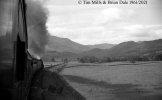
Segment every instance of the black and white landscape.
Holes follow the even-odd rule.
[[[62,38],[54,36],[51,36],[50,39],[49,43],[47,46],[47,51],[45,54],[44,58],[45,60],[47,59],[49,60],[53,58],[62,58],[75,59],[80,57],[87,56],[99,58],[110,57],[120,58],[129,57],[141,57],[146,56],[151,59],[152,56],[158,56],[160,57],[156,59],[159,60],[161,59],[162,49],[162,39],[160,39],[149,41],[139,41],[141,42],[128,41],[117,44],[108,44],[106,43],[94,45],[83,45],[75,42],[71,40],[66,38]],[[153,60],[156,58],[152,59]]]
[[[60,1],[56,0],[50,0],[45,3],[45,7],[49,10],[49,14],[46,26],[48,30],[49,34],[49,40],[46,46],[46,52],[42,58],[44,61],[45,65],[57,64],[61,61],[65,60],[68,62],[66,67],[59,73],[63,75],[67,82],[88,100],[162,100],[162,39],[162,11],[161,13],[162,5],[161,7],[162,2],[159,0],[141,0],[142,4],[135,0],[123,0],[123,2],[128,2],[128,4],[113,4],[113,2],[117,2],[120,0],[107,0],[110,4],[105,4],[99,3],[105,0],[71,0],[67,1],[63,0]],[[96,1],[96,4],[91,3]],[[135,4],[129,4],[133,2]]]
[[[45,100],[116,100],[162,100],[162,0],[0,0],[0,80],[0,100],[2,97],[15,99]]]

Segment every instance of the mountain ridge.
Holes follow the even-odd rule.
[[[94,49],[96,48],[103,49],[109,49],[116,45],[116,44],[103,43],[99,44],[89,45],[85,45],[87,46]]]
[[[95,48],[106,49],[110,48],[114,46],[114,44],[110,44],[106,43],[93,45],[85,45],[77,43],[67,38],[63,38],[55,36],[50,36],[49,38],[49,42],[46,48],[48,52],[49,51],[53,51],[64,52],[68,52],[79,53],[90,50]]]
[[[162,52],[162,39],[156,39],[158,40],[146,41],[140,42],[140,43],[132,41],[123,42],[109,49],[101,50],[99,49],[87,51],[82,53],[81,55],[93,56],[98,57],[102,57],[106,56],[113,57],[128,56],[140,56],[149,54],[158,52]]]
[[[67,58],[74,59],[85,56],[92,56],[100,58],[107,57],[123,57],[134,56],[138,56],[153,55],[157,53],[162,53],[162,39],[158,39],[149,41],[142,41],[138,42],[130,41],[123,42],[116,45],[111,44],[109,45],[113,47],[111,47],[106,49],[106,47],[104,48],[102,47],[104,45],[108,45],[106,44],[108,43],[100,44],[102,45],[100,48],[96,48],[99,44],[95,45],[84,45],[77,43],[74,42],[69,39],[65,38],[61,38],[53,36],[51,36],[52,40],[50,40],[48,47],[49,45],[49,47],[45,55],[45,57],[50,57],[63,58]]]

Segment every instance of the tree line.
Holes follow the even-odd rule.
[[[84,56],[76,59],[81,63],[105,63],[109,62],[124,61],[129,61],[133,63],[135,63],[137,61],[162,61],[162,54],[158,54],[154,55],[142,56],[134,56],[120,57],[108,57],[98,58],[94,56]]]

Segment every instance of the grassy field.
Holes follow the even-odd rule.
[[[67,68],[64,69],[61,73],[68,82],[73,87],[84,96],[89,100],[162,100],[162,62],[138,62],[134,64],[127,62],[116,62],[112,63],[96,64],[81,64],[74,62],[68,64]]]

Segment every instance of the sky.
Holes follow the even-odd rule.
[[[117,4],[119,5],[111,4],[113,5],[107,4],[106,5],[100,4],[95,4],[97,5],[90,4],[88,5],[84,4],[83,5],[84,0],[80,0],[82,4],[78,4],[78,0],[42,0],[42,1],[44,5],[48,10],[48,20],[46,24],[48,30],[50,34],[50,35],[64,38],[68,38],[78,43],[87,45],[90,44],[94,44],[107,43],[116,44],[127,41],[145,41],[157,39],[162,39],[162,0],[144,0],[148,3],[143,5],[139,4],[131,5],[133,4]],[[93,0],[89,0],[87,1],[91,1]]]

